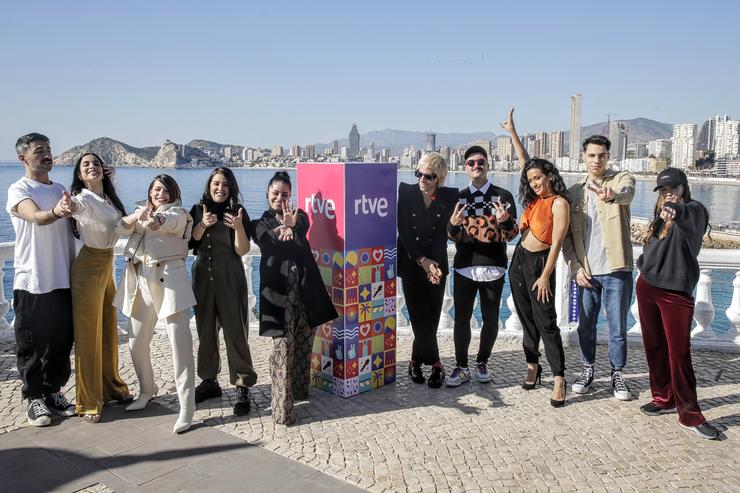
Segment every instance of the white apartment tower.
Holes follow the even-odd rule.
[[[579,93],[570,97],[570,122],[569,145],[569,153],[572,160],[578,161],[580,156],[581,138],[581,106],[582,102],[580,93]]]
[[[511,139],[509,136],[500,136],[496,138],[496,154],[498,158],[498,161],[508,162],[512,160],[513,156],[513,147]]]
[[[611,159],[617,160],[621,160],[626,157],[627,145],[627,140],[626,125],[622,122],[611,122],[609,126],[609,133],[608,137],[611,143],[610,154]]]
[[[683,123],[679,124],[674,124],[673,128],[672,147],[672,159],[671,166],[682,169],[687,169],[694,166],[696,150],[697,125],[692,123]]]
[[[564,132],[560,130],[561,131],[555,131],[550,133],[550,140],[549,153],[550,159],[554,160],[564,156]]]
[[[734,157],[740,155],[739,149],[740,139],[739,131],[740,129],[740,120],[728,120],[722,121],[717,121],[716,125],[715,142],[714,149],[717,157]]]

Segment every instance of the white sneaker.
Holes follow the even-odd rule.
[[[631,396],[627,385],[624,379],[623,374],[621,370],[612,370],[611,380],[612,384],[613,394],[615,398],[623,401],[627,401],[631,400]]]
[[[470,372],[468,368],[459,367],[455,367],[451,375],[445,379],[446,385],[449,387],[455,387],[459,386],[463,383],[470,381]]]
[[[475,363],[477,364],[475,370],[476,374],[476,378],[479,383],[487,383],[491,382],[491,376],[488,370],[486,362]]]

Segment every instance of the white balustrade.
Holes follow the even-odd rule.
[[[396,307],[396,323],[397,329],[410,332],[411,328],[410,323],[403,313],[403,309],[406,305],[405,298],[403,291],[403,283],[402,278],[396,277],[397,300]]]
[[[694,319],[697,325],[691,333],[692,339],[696,341],[700,340],[710,340],[715,338],[713,331],[711,329],[711,324],[714,319],[715,311],[712,301],[711,287],[712,283],[711,275],[712,271],[709,269],[701,269],[696,291],[694,314]]]
[[[695,299],[696,304],[695,313],[696,327],[692,333],[692,347],[740,353],[740,271],[736,271],[740,264],[740,250],[703,250],[699,256],[699,262],[702,268]],[[719,335],[711,328],[716,314],[711,292],[712,282],[712,269],[732,270],[737,272],[733,282],[733,292],[731,304],[722,312],[730,323],[730,329]],[[556,276],[556,304],[561,330],[567,331],[575,329],[575,324],[568,324],[569,281],[570,277],[563,262],[559,258]],[[0,271],[0,338],[12,338],[12,329],[7,317],[11,304],[4,287],[7,277]],[[248,284],[248,305],[251,312],[256,305],[258,287],[252,284],[252,260],[260,254],[259,249],[253,244],[249,253],[242,260]],[[508,295],[506,302],[511,314],[503,323],[502,335],[518,337],[522,336],[522,326],[517,316],[512,297]],[[454,322],[449,312],[453,304],[449,275],[443,302],[443,312],[440,322],[440,333],[451,333]],[[402,289],[402,280],[397,278],[397,326],[400,331],[410,331],[409,323],[402,311],[405,304]],[[631,311],[636,321],[629,331],[630,342],[641,342],[641,331],[638,308],[636,303],[631,306]],[[0,267],[13,261],[14,242],[0,243]],[[126,240],[121,238],[114,249],[116,256],[121,255],[125,246]],[[451,260],[454,256],[454,246],[449,246],[448,253]],[[635,259],[641,254],[642,247],[635,246]],[[257,324],[257,318],[250,316],[250,321],[253,329]],[[507,252],[510,259],[513,252],[514,246],[510,245]],[[476,328],[480,325],[474,319],[471,324]]]
[[[451,292],[451,275],[447,275],[446,278],[441,314],[438,329],[444,332],[448,332],[454,330],[454,321],[450,314],[450,310],[453,308],[454,302]]]
[[[260,248],[251,242],[250,250],[247,255],[242,256],[242,263],[246,278],[247,285],[248,317],[251,325],[256,327],[260,324],[258,318],[256,315],[256,307],[257,301],[256,290],[253,285],[252,277],[253,269],[253,260],[258,254]]]
[[[728,344],[735,347],[740,346],[740,270],[735,275],[733,282],[733,294],[731,303],[725,312],[727,317],[730,322],[730,328],[724,335],[723,340]]]
[[[635,302],[631,305],[630,310],[633,317],[636,323],[627,331],[628,340],[633,340],[637,341],[641,343],[642,341],[641,325],[639,315],[639,308],[637,303],[637,299],[635,297]],[[639,270],[635,280],[635,286],[640,276]]]

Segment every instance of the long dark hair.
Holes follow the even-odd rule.
[[[527,176],[527,172],[532,169],[539,169],[542,173],[546,175],[552,187],[554,193],[559,196],[570,202],[568,190],[556,166],[547,160],[539,158],[532,158],[527,160],[521,174],[518,194],[518,198],[524,209],[539,196],[530,187]]]
[[[153,178],[148,188],[147,195],[147,200],[151,205],[150,193],[156,181],[161,182],[167,190],[170,196],[170,203],[173,203],[177,205],[181,205],[181,193],[180,188],[174,178],[166,174],[160,174]]]
[[[234,174],[228,167],[216,167],[211,173],[206,183],[202,199],[200,204],[206,206],[210,212],[218,213],[220,220],[225,210],[236,211],[241,201],[241,196],[238,183]],[[228,184],[229,190],[229,198],[222,204],[217,204],[213,199],[210,192],[210,185],[214,177],[219,174],[225,177]]]
[[[101,157],[95,153],[91,152],[86,152],[79,157],[76,162],[73,173],[73,179],[70,188],[72,196],[76,195],[86,188],[84,181],[80,177],[80,171],[82,160],[87,156],[93,156],[99,160],[101,167],[105,168],[105,164]],[[102,183],[104,195],[108,198],[115,208],[119,210],[125,217],[126,212],[121,200],[118,196],[112,180],[107,176],[103,169],[103,176]],[[73,233],[76,238],[80,238],[76,220],[70,218],[72,223]]]
[[[666,201],[662,194],[659,191],[654,210],[654,216],[649,224],[645,235],[643,239],[643,243],[647,244],[652,237],[656,237],[663,240],[668,234],[673,225],[673,220],[663,220],[660,216],[660,212]],[[695,201],[691,197],[690,189],[688,183],[683,183],[683,192],[682,197],[683,203],[687,203]],[[709,212],[702,203],[697,201],[701,206],[705,213],[707,218],[707,225],[704,232],[709,235],[711,231],[711,226],[709,223]]]

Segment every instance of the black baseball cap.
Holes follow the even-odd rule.
[[[473,145],[466,150],[464,154],[464,159],[467,160],[467,159],[470,155],[477,154],[479,153],[484,155],[487,161],[488,159],[488,155],[486,150],[481,146],[477,145]]]
[[[679,185],[687,185],[688,183],[685,173],[680,169],[672,167],[668,167],[659,173],[656,180],[656,186],[653,191],[657,191],[662,187],[675,187]]]

